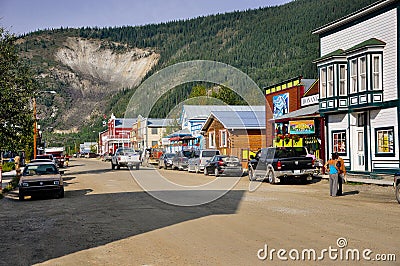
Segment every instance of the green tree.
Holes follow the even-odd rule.
[[[21,58],[19,58],[15,43],[16,37],[10,34],[2,28],[0,28],[0,118],[0,149],[5,150],[16,150],[27,149],[27,147],[32,147],[31,143],[33,140],[33,113],[31,107],[31,101],[38,87],[38,84],[30,70]]]

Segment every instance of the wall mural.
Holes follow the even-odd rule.
[[[289,112],[289,93],[285,93],[279,95],[273,96],[273,114],[274,118],[277,118]]]

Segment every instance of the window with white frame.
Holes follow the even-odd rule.
[[[352,93],[356,93],[357,91],[357,59],[352,59],[350,63],[350,92]]]
[[[343,65],[339,65],[339,94],[340,96],[344,96],[347,95],[347,89],[346,72],[347,72],[346,65],[342,64]]]
[[[220,130],[220,147],[227,147],[227,130]]]
[[[214,148],[216,147],[215,140],[215,132],[213,131],[214,132],[209,132],[208,136],[209,148]]]
[[[151,134],[156,135],[158,134],[158,128],[151,128]]]
[[[320,98],[326,98],[326,68],[321,68],[320,71]]]
[[[329,66],[327,69],[327,96],[330,97],[334,96],[333,93],[333,75],[334,77],[333,72],[334,74],[333,70],[333,66]]]
[[[367,75],[366,58],[365,56],[359,58],[359,91],[365,91],[367,88]]]
[[[372,58],[372,71],[371,69],[372,75],[372,89],[375,90],[380,90],[382,89],[381,82],[381,76],[382,78],[381,69],[381,56],[379,55],[373,55]]]
[[[394,127],[388,127],[384,128],[379,128],[375,129],[376,143],[376,154],[379,155],[385,155],[390,154],[394,155]]]
[[[342,131],[336,131],[332,132],[332,144],[333,152],[335,152],[342,153],[342,154],[346,153],[346,131],[344,130]]]

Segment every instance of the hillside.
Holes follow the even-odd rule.
[[[42,96],[40,112],[43,119],[42,123],[60,130],[75,132],[80,130],[83,125],[99,125],[102,115],[114,112],[118,115],[123,115],[124,109],[136,86],[153,72],[175,63],[190,60],[214,60],[232,65],[247,74],[261,87],[269,85],[291,77],[302,75],[307,78],[317,78],[316,68],[312,61],[318,57],[318,37],[311,34],[312,30],[375,2],[371,0],[297,0],[281,6],[216,15],[181,21],[132,27],[57,29],[34,32],[19,39],[19,47],[22,55],[28,59],[41,77],[45,88],[57,90],[58,94],[54,98]],[[193,83],[176,89],[162,99],[152,112],[152,116],[163,117],[177,104],[188,96]],[[46,107],[52,104],[57,107],[52,109]]]

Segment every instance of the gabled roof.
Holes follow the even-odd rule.
[[[399,0],[380,0],[359,10],[339,19],[327,24],[312,31],[313,34],[322,34],[335,29],[344,25],[349,24],[354,21],[368,15],[389,5],[397,2]]]
[[[167,127],[167,126],[172,124],[173,123],[174,119],[168,119],[152,118],[148,118],[147,121],[148,127],[152,128],[159,127]]]
[[[265,106],[253,106],[233,105],[183,105],[183,110],[182,114],[184,113],[188,120],[193,119],[207,119],[209,116],[211,112],[216,111],[252,111],[250,110],[259,111],[265,111]]]
[[[202,128],[202,131],[206,130],[211,124],[214,119],[218,120],[226,129],[265,129],[266,125],[265,122],[266,118],[265,115],[265,111],[238,111],[234,112],[228,111],[213,111],[210,115],[205,123]]]
[[[137,122],[137,118],[115,118],[115,128],[132,128],[133,124]]]

